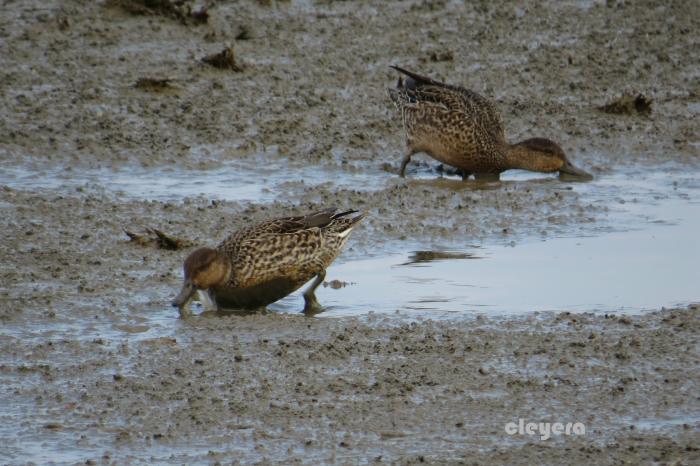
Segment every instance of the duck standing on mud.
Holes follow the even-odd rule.
[[[215,249],[205,247],[197,249],[188,256],[184,263],[184,282],[180,292],[171,304],[179,308],[181,317],[190,316],[189,303],[197,290],[205,290],[218,309],[258,310],[292,293],[313,277],[317,277],[304,293],[305,313],[314,313],[323,310],[314,294],[316,288],[323,282],[327,268],[341,252],[352,230],[365,214],[349,216],[359,211],[351,210],[336,213],[338,209],[327,209],[302,216],[279,218],[242,228],[228,237]]]
[[[414,153],[424,152],[442,163],[461,169],[464,180],[472,173],[478,179],[498,179],[501,172],[510,169],[521,169],[538,172],[557,172],[584,180],[592,179],[591,175],[573,165],[558,144],[546,138],[532,138],[513,144],[507,143],[501,118],[493,103],[479,94],[464,88],[443,83],[396,66],[391,67],[405,75],[406,79],[400,79],[397,88],[389,89],[389,95],[401,114],[407,140],[407,152],[402,161],[400,172],[401,177],[405,177],[405,169]]]

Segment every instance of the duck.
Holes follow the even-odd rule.
[[[232,309],[246,311],[265,310],[266,306],[294,292],[311,279],[316,277],[303,294],[305,305],[303,313],[314,314],[323,310],[315,295],[315,290],[325,279],[327,267],[333,262],[343,249],[352,231],[365,215],[356,210],[339,211],[335,207],[302,215],[276,218],[242,228],[234,232],[214,248],[200,247],[189,254],[183,264],[184,280],[181,290],[171,304],[179,309],[181,317],[191,316],[189,304],[196,292],[201,290],[214,305],[217,311]]]
[[[389,95],[402,119],[406,135],[407,150],[402,160],[399,175],[404,178],[406,167],[414,154],[422,152],[447,165],[457,168],[466,180],[472,173],[476,179],[498,180],[502,172],[511,169],[522,169],[536,172],[557,173],[580,180],[591,180],[592,176],[587,172],[575,166],[567,157],[561,146],[549,139],[541,137],[530,138],[513,144],[507,142],[501,117],[494,103],[477,93],[463,87],[447,84],[407,70],[392,64],[393,69],[401,73],[397,87],[389,89]]]

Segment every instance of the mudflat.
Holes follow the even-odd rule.
[[[698,171],[700,95],[697,52],[700,9],[698,2],[489,2],[405,1],[399,2],[263,1],[199,3],[172,8],[170,2],[118,1],[11,1],[0,12],[0,329],[0,462],[11,464],[355,463],[508,464],[697,463],[700,419],[697,305],[622,314],[534,312],[511,317],[474,312],[440,320],[399,310],[394,314],[359,308],[355,316],[306,318],[293,312],[223,317],[206,314],[183,321],[169,304],[180,285],[182,261],[192,246],[216,244],[230,232],[250,222],[332,206],[360,209],[368,214],[339,260],[465,244],[519,244],[532,238],[595,235],[622,228],[618,214],[623,203],[649,204],[678,192],[692,201],[698,182],[673,177]],[[558,142],[574,162],[597,177],[585,186],[549,177],[481,184],[440,177],[440,167],[426,156],[415,156],[405,180],[396,175],[404,148],[403,131],[385,90],[397,80],[392,63],[468,87],[496,101],[510,140],[542,135]],[[645,181],[653,173],[661,189],[628,194],[596,183],[616,175]],[[586,433],[544,434],[556,423],[583,423]],[[506,431],[521,422],[534,433]],[[173,242],[158,240],[152,229],[165,233]],[[124,230],[144,236],[132,241]]]

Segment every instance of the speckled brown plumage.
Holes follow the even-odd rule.
[[[336,258],[345,244],[353,227],[363,218],[363,214],[349,217],[358,211],[352,210],[336,213],[336,209],[328,209],[303,216],[278,218],[240,229],[227,238],[215,249],[201,248],[191,254],[185,262],[185,283],[182,291],[174,303],[182,310],[197,289],[209,289],[209,295],[220,308],[253,309],[263,307],[293,292],[313,277],[318,277],[304,294],[306,303],[305,312],[311,312],[320,309],[313,292],[325,276],[325,270]]]
[[[405,168],[414,153],[424,152],[441,162],[461,169],[465,175],[474,174],[478,177],[496,177],[505,170],[515,168],[546,172],[559,172],[584,177],[591,176],[570,164],[563,151],[556,143],[544,138],[529,139],[516,144],[509,144],[506,140],[503,124],[499,113],[493,103],[479,94],[464,88],[440,82],[393,65],[392,67],[407,77],[399,80],[397,88],[389,89],[389,95],[401,114],[406,134],[407,152],[402,162],[400,174],[404,176]]]

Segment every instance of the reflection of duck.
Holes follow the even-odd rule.
[[[184,285],[172,305],[178,307],[183,317],[189,315],[188,304],[197,290],[208,290],[209,297],[216,303],[217,307],[252,310],[262,308],[290,294],[314,276],[315,280],[304,293],[305,305],[304,312],[317,312],[322,309],[315,297],[314,291],[325,277],[325,270],[339,254],[345,244],[352,229],[365,215],[348,216],[358,211],[352,210],[336,213],[336,209],[328,209],[303,216],[279,218],[243,228],[232,234],[215,249],[203,247],[192,252],[184,262]]]
[[[400,265],[411,265],[420,264],[443,260],[462,259],[480,259],[481,257],[471,253],[440,251],[415,251],[408,257],[408,261]]]
[[[500,173],[509,169],[521,169],[539,172],[557,172],[585,179],[592,179],[591,175],[571,164],[559,145],[546,138],[531,138],[515,144],[509,144],[506,140],[501,118],[493,103],[479,94],[461,87],[447,84],[411,72],[397,66],[391,66],[405,76],[405,80],[400,78],[397,88],[389,90],[390,97],[401,114],[407,137],[408,150],[402,161],[400,175],[404,177],[406,166],[414,153],[423,152],[444,163],[462,169],[463,179],[472,174],[477,178],[498,178]]]

